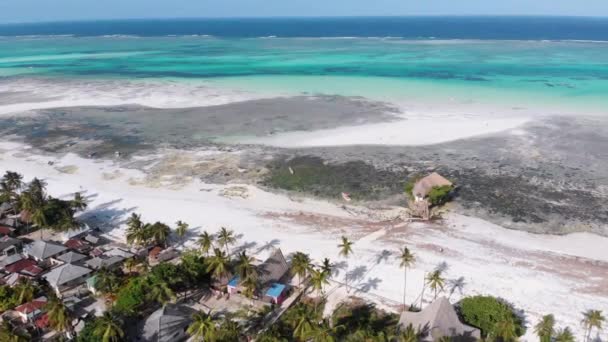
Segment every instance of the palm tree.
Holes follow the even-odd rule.
[[[43,231],[48,222],[46,214],[43,207],[39,206],[34,209],[34,210],[31,217],[32,222],[35,226],[39,228],[40,232],[40,239],[43,239]]]
[[[569,327],[565,327],[567,328],[562,329],[556,333],[554,341],[557,342],[576,342],[576,341]]]
[[[540,342],[551,342],[553,336],[555,332],[554,326],[555,322],[554,315],[550,314],[542,317],[540,321],[535,325],[534,330],[539,338]]]
[[[120,280],[116,274],[112,271],[106,268],[102,268],[97,275],[95,286],[95,289],[105,294],[113,294],[117,292],[120,286]]]
[[[407,269],[412,266],[415,262],[415,256],[407,247],[403,247],[398,256],[398,260],[400,261],[400,265],[404,270],[404,279],[403,302],[403,310],[406,311],[406,296],[407,274]]]
[[[515,324],[512,318],[510,316],[504,320],[496,323],[495,328],[493,334],[496,340],[499,340],[503,342],[513,342],[517,340],[517,337]]]
[[[0,327],[0,341],[13,342],[27,342],[31,340],[27,334],[17,327],[13,327],[8,321],[3,321]]]
[[[176,228],[176,233],[178,237],[179,237],[182,244],[183,244],[183,239],[186,234],[189,227],[190,226],[186,223],[180,220],[179,219],[176,223],[177,227]]]
[[[249,277],[245,278],[242,284],[244,288],[243,294],[252,301],[251,305],[253,308],[253,298],[255,295],[258,289],[258,283],[257,278],[253,277]]]
[[[324,258],[321,265],[321,269],[322,271],[327,273],[329,276],[330,277],[332,276],[333,272],[334,265],[331,263],[329,258]]]
[[[214,237],[206,231],[204,231],[200,236],[199,234],[199,238],[197,242],[200,247],[201,251],[201,252],[206,254],[206,256],[209,256],[209,252],[213,247],[213,243]]]
[[[164,305],[170,301],[174,300],[176,298],[173,291],[165,281],[156,277],[152,276],[148,276],[148,283],[149,287],[148,298],[151,300]]]
[[[427,275],[426,279],[428,284],[430,288],[434,290],[434,298],[436,299],[439,292],[444,290],[444,287],[445,281],[440,270],[436,270],[431,273]]]
[[[43,202],[46,197],[46,193],[45,192],[47,183],[44,181],[37,178],[34,178],[29,184],[28,186],[28,190],[32,195],[35,199],[39,200],[39,202]]]
[[[128,271],[128,273],[132,273],[132,269],[140,262],[134,257],[130,257],[132,258],[127,259],[124,264]]]
[[[397,341],[402,342],[417,342],[419,339],[418,333],[411,323],[397,336]]]
[[[127,227],[130,228],[135,229],[143,227],[143,223],[141,219],[141,215],[134,213],[132,213],[130,217],[128,219],[126,223],[127,223]]]
[[[211,315],[201,311],[196,313],[192,317],[192,323],[187,327],[187,332],[196,342],[209,341],[214,341],[216,337],[217,329],[216,323]]]
[[[586,333],[585,334],[585,341],[589,340],[592,329],[595,328],[598,330],[602,330],[602,324],[605,320],[605,317],[602,315],[602,311],[598,310],[589,310],[583,313],[584,317],[581,323],[585,329]]]
[[[170,232],[170,227],[163,223],[157,221],[151,225],[146,225],[145,229],[148,233],[148,236],[154,240],[157,245],[166,246],[166,242],[169,236]]]
[[[291,273],[294,275],[298,275],[299,281],[299,287],[301,287],[303,278],[304,279],[311,267],[311,260],[308,254],[300,252],[296,252],[292,257],[291,268]]]
[[[76,211],[82,211],[86,209],[88,205],[86,199],[82,196],[80,192],[76,192],[74,195],[74,199],[71,202],[71,207]]]
[[[33,284],[29,278],[24,277],[19,279],[19,284],[15,286],[15,290],[18,295],[18,303],[20,304],[31,301],[33,298],[37,288]]]
[[[210,257],[207,267],[207,271],[212,273],[216,278],[220,280],[228,274],[229,261],[226,255],[223,251],[218,248],[214,248],[214,255]]]
[[[16,213],[16,207],[15,205],[18,199],[18,191],[22,188],[23,184],[22,182],[23,176],[15,172],[7,171],[3,177],[0,183],[0,194],[13,204],[13,209]]]
[[[239,255],[238,261],[237,262],[236,269],[241,280],[243,281],[252,278],[250,279],[256,280],[258,275],[255,266],[253,265],[254,259],[253,257],[246,255],[246,251],[242,251]]]
[[[221,227],[220,231],[218,234],[217,238],[219,243],[225,247],[226,253],[228,255],[230,254],[229,250],[228,245],[232,244],[236,242],[236,239],[232,230],[228,230],[227,228],[223,227]]]
[[[341,238],[341,242],[338,246],[339,250],[339,255],[347,259],[353,252],[352,248],[353,242],[349,241],[347,237],[343,236]],[[347,289],[347,293],[351,292],[350,291],[348,284],[348,265],[347,263],[346,269],[345,280],[345,284]]]
[[[328,281],[329,274],[321,270],[312,269],[310,270],[311,274],[311,282],[313,289],[317,291],[321,298],[321,300],[324,296],[324,285],[328,285],[329,283],[329,279]],[[316,312],[318,300],[316,301],[315,302],[315,310]]]
[[[305,305],[301,305],[296,308],[295,315],[295,326],[293,329],[293,337],[302,341],[304,341],[310,334],[313,330],[313,327],[310,315]]]
[[[315,342],[333,342],[337,341],[335,337],[339,331],[345,328],[343,325],[339,325],[332,327],[327,320],[323,320],[323,322],[318,326],[313,328],[308,337],[308,341]]]
[[[148,238],[148,234],[142,221],[141,220],[141,216],[133,212],[127,221],[126,239],[128,244],[143,245],[147,242]]]
[[[10,171],[6,171],[6,172],[2,178],[2,182],[6,184],[12,191],[17,191],[22,188],[23,184],[22,179],[23,181],[23,177],[20,173]]]
[[[102,316],[96,319],[95,324],[93,331],[93,335],[100,339],[103,342],[116,342],[121,340],[124,336],[124,332],[122,328],[122,322],[110,311],[105,311]]]
[[[55,330],[61,333],[64,332],[66,333],[68,338],[70,338],[72,327],[71,323],[72,319],[70,314],[67,308],[63,302],[56,295],[51,295],[46,305],[49,322],[50,326]]]

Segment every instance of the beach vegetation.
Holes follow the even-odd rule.
[[[11,324],[7,319],[0,324],[0,341],[15,342],[28,342],[32,340],[28,333],[19,327],[15,327],[11,325]]]
[[[568,327],[564,327],[566,328],[561,329],[556,333],[555,337],[554,342],[576,342],[576,340],[570,328]]]
[[[180,220],[179,219],[176,223],[176,227],[175,232],[176,234],[179,238],[182,244],[185,236],[189,228],[189,224]]]
[[[104,312],[102,316],[96,318],[94,315],[90,314],[84,318],[85,326],[78,334],[75,340],[77,342],[119,342],[126,341],[124,327],[125,323],[123,318],[117,314],[115,310],[111,309]]]
[[[434,292],[434,299],[437,299],[438,294],[443,291],[444,291],[445,285],[445,280],[444,278],[441,270],[434,270],[433,272],[429,273],[426,277],[426,283]]]
[[[451,190],[452,192],[454,186],[444,185],[442,186],[435,186],[431,189],[427,195],[429,203],[434,206],[445,204],[450,198]]]
[[[349,257],[353,252],[353,242],[348,239],[347,237],[343,236],[342,235],[340,244],[338,244],[339,251],[339,255],[345,258],[346,259],[350,258]],[[347,292],[351,292],[348,284],[348,263],[346,266],[346,270],[344,279],[347,291]]]
[[[603,315],[602,311],[598,310],[588,310],[583,313],[583,318],[581,323],[585,330],[585,341],[589,341],[591,333],[593,329],[601,330],[602,326],[606,319]]]
[[[72,324],[72,314],[60,298],[59,298],[53,294],[49,296],[49,299],[46,305],[46,309],[49,321],[49,326],[58,332],[62,333],[66,333],[69,339],[71,333],[73,329]]]
[[[221,227],[221,228],[217,235],[217,240],[220,245],[224,246],[226,255],[230,255],[229,245],[231,245],[235,243],[236,242],[236,238],[233,231],[228,229],[225,227]]]
[[[297,275],[299,280],[299,286],[301,287],[303,279],[307,276],[311,268],[311,260],[309,255],[305,253],[301,252],[297,252],[292,256],[290,270],[293,276]]]
[[[539,338],[539,342],[551,342],[555,333],[555,319],[552,314],[548,314],[543,316],[539,322],[534,326],[534,331]]]
[[[206,341],[213,341],[216,339],[217,329],[216,322],[213,316],[210,314],[201,311],[196,313],[192,317],[192,322],[187,329],[187,333],[192,337],[193,341],[199,342]]]
[[[491,296],[473,296],[462,299],[459,304],[459,311],[465,323],[480,329],[483,337],[507,337],[511,335],[517,337],[522,336],[525,332],[525,327],[522,320],[516,313],[510,305],[499,299]],[[512,327],[512,335],[510,330]]]
[[[214,235],[210,234],[206,231],[203,231],[203,233],[199,235],[197,242],[202,253],[203,253],[207,256],[209,256],[209,251],[213,248],[214,240]]]
[[[416,256],[406,247],[402,247],[404,248],[398,252],[400,252],[397,258],[400,263],[400,267],[404,269],[404,275],[403,296],[403,310],[406,311],[406,300],[407,278],[407,269],[414,265],[416,260]]]
[[[413,189],[415,185],[422,177],[421,175],[417,174],[409,178],[406,182],[404,186],[404,191],[409,200],[414,200],[413,191]]]
[[[10,310],[23,303],[19,299],[19,295],[16,290],[7,285],[0,285],[0,311],[5,312],[3,311]]]

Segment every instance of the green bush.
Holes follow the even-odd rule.
[[[409,178],[404,187],[404,190],[407,197],[411,200],[415,199],[414,198],[413,193],[413,188],[416,183],[417,182],[422,178],[420,175],[416,175],[410,178]]]
[[[521,336],[526,332],[521,318],[515,314],[511,306],[494,297],[488,296],[474,296],[462,299],[459,304],[459,310],[465,323],[480,329],[483,336],[496,335],[497,324],[502,322],[511,321],[514,323],[515,333],[517,336]]]
[[[117,313],[127,316],[133,315],[137,313],[139,308],[146,304],[146,296],[148,289],[145,283],[145,277],[137,277],[132,279],[122,288],[117,293],[116,300],[114,309],[115,309]]]
[[[445,203],[449,200],[450,196],[450,192],[452,191],[453,187],[448,185],[443,185],[445,186],[436,186],[431,189],[428,194],[428,198],[429,202],[433,205],[440,205]]]
[[[18,300],[18,294],[14,290],[14,289],[8,286],[2,285],[0,288],[0,313],[7,310],[12,309],[21,304]]]

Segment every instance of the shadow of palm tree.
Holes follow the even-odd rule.
[[[137,209],[137,207],[127,208],[117,208],[118,204],[122,202],[122,199],[115,200],[100,204],[94,207],[89,209],[79,216],[79,220],[93,228],[98,228],[107,233],[113,229],[125,223],[127,219],[127,215]]]
[[[233,249],[234,253],[236,253],[237,254],[247,250],[253,248],[257,246],[257,242],[253,241],[249,241],[251,242],[245,242],[242,244],[234,248]]]
[[[454,294],[457,289],[460,295],[464,294],[463,293],[464,287],[466,285],[465,278],[463,277],[458,277],[460,278],[448,280],[448,285],[450,290],[448,298],[450,298]]]
[[[377,254],[376,257],[376,264],[379,264],[384,261],[384,262],[388,262],[388,261],[392,254],[392,252],[388,250],[383,250]]]
[[[346,277],[348,281],[348,282],[353,283],[361,280],[366,275],[367,271],[367,266],[362,265],[364,266],[358,266],[347,272]]]
[[[274,239],[267,242],[266,242],[257,249],[256,254],[261,252],[264,251],[273,249],[280,245],[280,240],[278,239]]]
[[[444,272],[448,270],[449,269],[449,265],[445,261],[440,263],[435,267],[435,271]]]
[[[349,264],[345,261],[343,260],[332,264],[332,276],[336,277],[339,276],[341,271],[346,269],[348,265]]]
[[[366,282],[360,285],[358,289],[362,292],[366,293],[373,289],[375,290],[382,281],[380,278],[375,277],[373,278],[368,278]]]

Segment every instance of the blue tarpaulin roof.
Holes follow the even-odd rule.
[[[228,286],[235,287],[237,287],[239,283],[239,278],[240,277],[236,276],[234,277],[228,282]]]
[[[266,293],[266,296],[268,296],[276,298],[280,296],[285,288],[285,285],[283,284],[277,283],[273,283]]]

